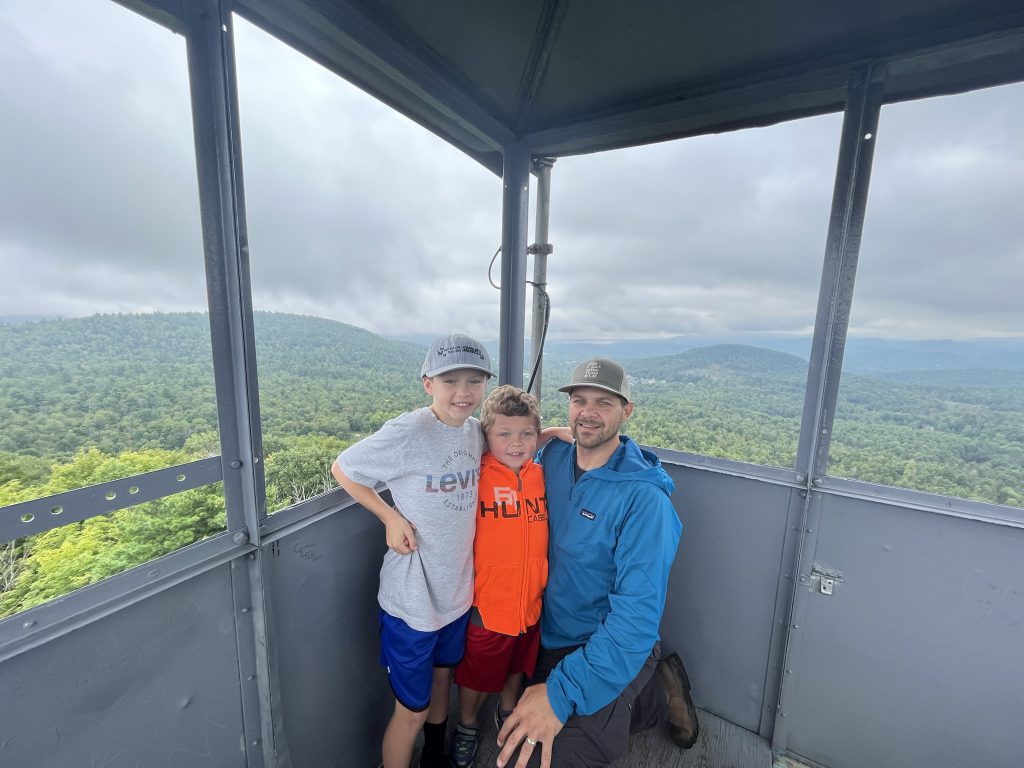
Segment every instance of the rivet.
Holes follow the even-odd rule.
[[[792,628],[797,629],[799,628],[799,626],[798,624],[794,624],[793,623]]]
[[[249,675],[247,678],[248,681],[252,681],[255,679],[255,675]]]
[[[231,462],[230,465],[232,468],[237,469],[241,467],[242,466],[242,462],[241,461],[236,459]]]
[[[36,621],[34,620],[28,620],[23,623],[23,628],[28,629],[36,625]]]
[[[250,610],[250,608],[249,607],[245,607],[241,609],[241,612],[244,614],[249,612]]]

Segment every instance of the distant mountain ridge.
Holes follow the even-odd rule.
[[[844,355],[844,368],[855,371],[918,369],[951,370],[978,368],[1024,370],[1024,337],[974,339],[970,340],[906,340],[855,336],[847,339]],[[610,357],[621,361],[672,355],[698,348],[724,344],[732,344],[769,349],[798,356],[806,361],[810,355],[812,339],[808,336],[796,337],[747,334],[732,336],[673,337],[664,339],[635,339],[616,341],[569,341],[549,340],[545,345],[546,356],[559,361],[580,360],[596,356]],[[429,345],[434,336],[423,334],[394,337]],[[485,340],[493,355],[497,353],[497,341]],[[532,345],[527,339],[527,359]]]
[[[806,375],[807,361],[797,356],[783,352],[740,344],[720,344],[688,350],[674,355],[647,358],[631,361],[628,370],[631,375],[638,378],[650,378],[668,381],[678,380],[698,375],[713,376],[725,373],[747,377],[784,374]]]
[[[5,467],[25,478],[49,462],[65,463],[83,448],[96,448],[109,455],[148,449],[216,451],[218,427],[208,315],[198,313],[112,315],[0,325],[0,486]],[[830,474],[1019,506],[1024,479],[1024,369],[938,368],[919,365],[938,351],[957,351],[959,364],[986,357],[976,347],[938,344],[888,360],[904,369],[845,370],[838,398],[830,459]],[[260,410],[268,472],[289,473],[287,461],[321,470],[338,448],[375,430],[388,419],[429,402],[418,376],[425,349],[418,344],[384,338],[350,325],[315,317],[259,312],[255,318]],[[599,352],[622,360],[633,379],[637,406],[628,433],[645,444],[781,467],[794,465],[808,368],[806,355],[746,344],[724,343],[643,357],[630,357],[605,344]],[[553,391],[567,381],[575,359],[552,353],[546,360],[541,408],[547,424],[565,424],[565,397]],[[1014,345],[994,343],[992,350],[1002,353]],[[643,351],[644,343],[629,342],[631,352]]]

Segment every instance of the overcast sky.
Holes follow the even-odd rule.
[[[55,2],[3,0],[0,11],[0,315],[60,315],[205,309],[201,244],[183,39],[106,0]],[[324,316],[390,335],[464,330],[490,339],[498,335],[498,293],[488,284],[487,266],[500,242],[501,180],[434,136],[241,20],[236,25],[244,166],[255,307]],[[842,117],[831,115],[767,128],[559,160],[553,170],[549,277],[555,339],[811,332]],[[1019,224],[1024,171],[1024,86],[1009,87],[883,109],[850,330],[861,335],[920,338],[1023,335],[1024,231]]]

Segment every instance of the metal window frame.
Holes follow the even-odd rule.
[[[786,673],[799,665],[807,601],[810,594],[805,585],[812,569],[821,512],[821,494],[816,491],[826,470],[857,265],[879,115],[883,100],[884,84],[870,65],[853,76],[849,82],[814,330],[795,469],[802,487],[790,510],[787,533],[785,547],[792,559],[783,566],[779,591],[788,592],[788,609],[775,619],[784,623],[784,653],[768,690],[778,690],[777,709],[766,713],[771,726],[773,752],[780,754],[786,751],[788,732],[785,710],[794,696],[793,675]]]
[[[245,558],[232,562],[231,574],[245,749],[249,768],[276,765],[276,754],[272,690],[276,687],[269,649],[275,646],[267,617],[267,599],[260,542],[260,524],[267,518],[258,384],[239,130],[239,114],[232,26],[232,4],[226,0],[194,0],[184,6],[189,73],[217,401],[224,474],[224,485],[228,530],[235,540],[254,545]]]

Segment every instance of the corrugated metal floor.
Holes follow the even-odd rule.
[[[632,738],[629,752],[613,764],[611,768],[772,768],[772,757],[769,742],[755,734],[707,712],[699,711],[701,731],[697,744],[689,750],[682,750],[675,746],[664,729],[657,728],[636,735]],[[494,768],[498,751],[495,740],[496,732],[492,714],[494,697],[484,705],[480,715],[482,726],[476,762],[477,768]],[[453,731],[458,712],[454,709],[448,723]]]

